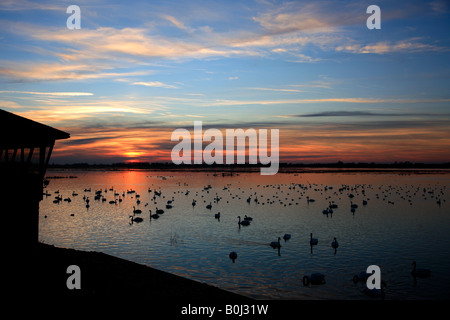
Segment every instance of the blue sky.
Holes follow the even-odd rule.
[[[370,161],[413,161],[434,162],[449,161],[450,135],[449,131],[450,77],[449,50],[450,5],[448,1],[129,1],[7,1],[0,1],[0,108],[10,111],[67,131],[72,139],[59,143],[52,159],[58,162],[110,162],[130,160],[155,161],[167,159],[171,149],[170,134],[175,128],[192,127],[193,121],[202,120],[205,127],[228,128],[280,128],[280,160],[297,162]],[[381,9],[381,30],[370,30],[366,27],[367,7],[376,3]],[[66,8],[74,3],[81,8],[81,30],[68,30]]]

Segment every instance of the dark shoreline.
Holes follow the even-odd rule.
[[[127,298],[137,297],[146,301],[165,300],[170,299],[174,301],[207,301],[211,302],[220,301],[252,302],[253,299],[212,286],[133,262],[98,252],[61,248],[50,245],[39,243],[29,258],[25,258],[28,262],[36,276],[28,278],[25,284],[30,295],[36,299],[87,298],[91,299],[118,298]],[[68,289],[66,283],[71,274],[66,272],[69,265],[77,265],[80,269],[81,289]]]
[[[218,165],[207,166],[199,165],[184,166],[166,165],[156,165],[152,164],[138,165],[127,164],[123,165],[83,165],[75,164],[73,165],[55,165],[49,166],[48,171],[54,171],[58,172],[65,171],[71,172],[82,171],[123,171],[134,170],[154,172],[159,172],[163,171],[172,172],[203,172],[220,176],[229,176],[238,175],[242,173],[260,173],[261,166],[243,166],[238,165],[234,166]],[[314,173],[378,173],[382,174],[386,173],[391,174],[450,174],[450,165],[444,163],[443,165],[417,166],[372,166],[330,166],[281,166],[276,174],[291,174]],[[47,173],[47,179],[70,178],[78,178],[73,175],[67,176],[52,176]]]
[[[103,164],[78,163],[66,164],[49,164],[47,168],[62,169],[96,169],[109,170],[137,169],[158,170],[175,170],[198,171],[214,171],[237,172],[246,172],[259,171],[263,167],[270,167],[270,165],[262,165],[258,164],[254,165],[246,164],[213,164],[209,165],[203,164],[196,164],[190,165],[184,164],[176,165],[170,162],[162,163],[136,162]],[[450,169],[450,162],[440,163],[413,163],[408,161],[404,162],[384,163],[377,163],[357,162],[345,163],[340,161],[335,163],[311,163],[307,164],[297,163],[279,163],[279,172],[304,172],[323,170],[327,173],[330,169],[339,171],[346,170],[363,170],[367,171],[376,170],[428,170],[432,169],[437,170],[441,170]]]

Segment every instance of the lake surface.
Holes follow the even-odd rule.
[[[259,172],[235,174],[231,176],[210,172],[162,171],[131,170],[125,171],[65,171],[52,169],[47,172],[47,177],[78,177],[72,178],[49,179],[48,194],[40,203],[39,241],[57,246],[89,251],[98,251],[143,264],[258,299],[371,299],[364,294],[365,282],[354,283],[351,278],[371,265],[378,265],[381,270],[381,279],[385,285],[385,299],[450,299],[450,172],[412,174],[408,171],[375,173],[370,172],[296,173],[279,173],[274,176],[261,176]],[[302,277],[317,272],[324,273],[326,284],[303,286]],[[414,279],[411,274],[413,260],[417,262],[417,267],[431,269],[431,277]],[[286,233],[292,235],[288,241],[281,240],[281,250],[273,249],[269,244]],[[237,217],[246,215],[253,218],[249,226],[239,226]],[[131,223],[134,207],[142,211],[139,215],[144,221]],[[149,209],[154,214],[157,208],[165,210],[158,219],[149,219]],[[337,205],[332,214],[323,214],[331,202]],[[238,256],[234,263],[229,258],[230,251],[235,251]],[[98,189],[106,201],[93,199]],[[335,250],[330,246],[335,236],[340,246]],[[310,233],[319,243],[310,247]],[[58,195],[71,201],[53,202]],[[359,205],[352,213],[351,203]],[[168,201],[172,201],[170,210],[165,207]],[[89,208],[86,207],[85,197],[89,197]],[[220,211],[220,220],[214,217]]]

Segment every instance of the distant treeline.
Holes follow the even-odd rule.
[[[211,165],[203,164],[196,164],[186,165],[184,164],[176,165],[170,162],[160,163],[138,162],[128,163],[120,162],[122,163],[102,164],[74,163],[75,164],[49,164],[47,168],[76,169],[176,169],[199,170],[256,170],[263,166],[260,164],[253,165],[249,164],[215,164]],[[403,162],[385,163],[378,163],[356,162],[345,163],[341,161],[333,163],[280,163],[280,169],[288,170],[298,168],[334,168],[338,169],[342,168],[365,169],[450,169],[450,162],[444,163],[415,163],[407,161]]]

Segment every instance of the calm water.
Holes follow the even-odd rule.
[[[227,176],[201,172],[112,171],[64,171],[48,170],[47,176],[77,176],[73,179],[52,179],[47,189],[49,195],[40,203],[40,241],[62,247],[103,252],[259,299],[369,299],[363,292],[366,283],[353,283],[353,276],[374,264],[380,266],[387,299],[450,299],[450,174],[345,173],[280,173],[275,176],[260,176],[259,172]],[[316,272],[325,273],[326,285],[303,286],[302,277]],[[417,261],[417,267],[431,269],[431,278],[414,280],[411,275],[412,261]],[[280,253],[268,245],[286,233],[291,234],[291,239],[285,242],[282,238]],[[143,222],[130,224],[133,206],[142,211]],[[156,208],[165,210],[158,220],[149,220],[149,210],[155,213]],[[239,226],[237,216],[254,218],[249,226]],[[322,214],[331,201],[338,205],[331,215]],[[71,201],[54,202],[57,189],[63,199],[70,197]],[[101,190],[106,201],[94,200],[96,190]],[[309,243],[310,233],[320,241],[311,248]],[[230,251],[237,251],[238,257],[234,264],[229,257]],[[335,251],[330,245],[335,236],[340,247]],[[351,202],[359,206],[353,214],[350,209]],[[167,200],[172,200],[172,209],[166,209]],[[82,197],[89,197],[89,209]],[[120,198],[116,205],[108,202]],[[214,217],[220,211],[220,221]],[[308,197],[316,202],[307,202]],[[205,208],[211,203],[212,209]],[[132,189],[136,193],[126,193]]]

